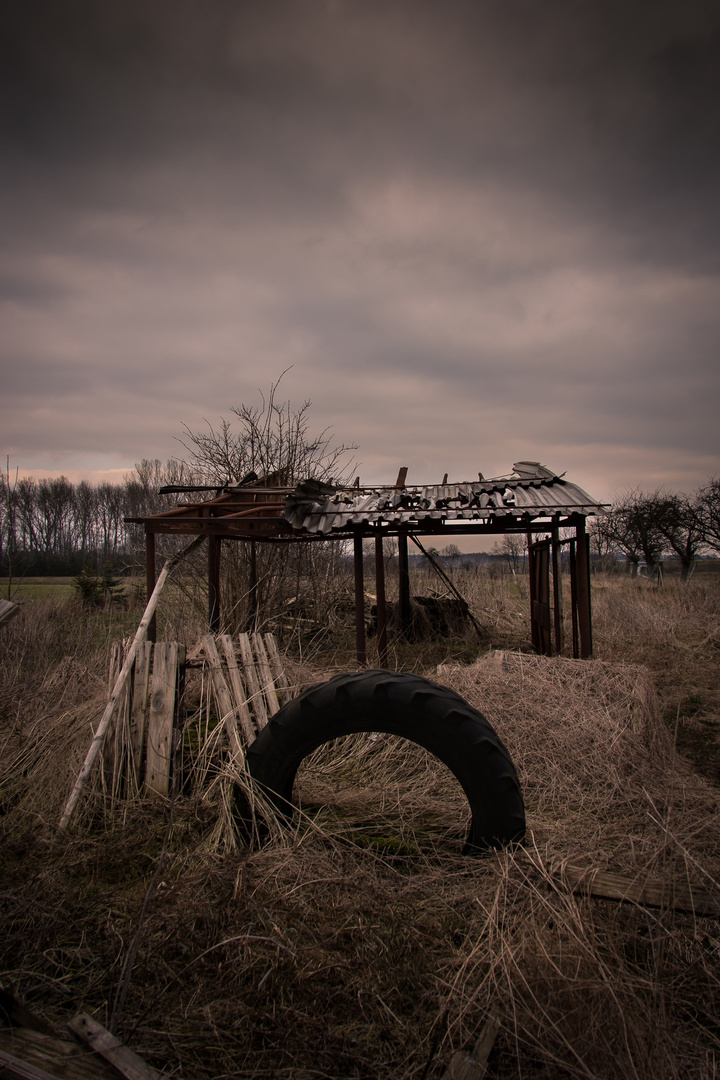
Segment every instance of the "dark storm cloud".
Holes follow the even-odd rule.
[[[362,444],[361,458],[381,477],[400,458],[463,471],[482,454],[495,459],[485,472],[507,469],[513,457],[558,453],[553,467],[580,465],[600,480],[603,454],[616,484],[624,458],[631,483],[659,456],[670,482],[715,471],[718,319],[720,9],[704,3],[431,2],[125,3],[55,2],[15,5],[0,45],[0,164],[6,196],[2,210],[5,438],[16,455],[113,453],[124,462],[173,452],[172,434],[247,397],[292,363],[285,385],[294,398],[312,397],[323,422]]]

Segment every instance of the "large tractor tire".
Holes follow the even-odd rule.
[[[338,737],[361,732],[379,732],[400,736],[425,748],[450,769],[464,790],[473,815],[464,853],[477,853],[521,842],[525,833],[524,807],[517,774],[506,748],[486,719],[455,692],[419,676],[374,669],[357,673],[340,675],[323,684],[312,687],[280,709],[250,746],[247,755],[251,775],[287,819],[293,818],[293,787],[299,763],[316,748]]]

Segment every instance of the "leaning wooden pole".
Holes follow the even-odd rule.
[[[78,805],[82,793],[88,782],[103,745],[116,707],[125,687],[132,669],[138,647],[146,637],[162,591],[170,573],[181,561],[202,543],[204,536],[200,536],[167,561],[159,576],[121,670],[119,674],[73,789],[65,806],[59,825],[60,832],[66,831]]]

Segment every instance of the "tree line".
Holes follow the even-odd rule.
[[[618,557],[622,558],[634,576],[643,564],[651,574],[666,557],[678,561],[682,579],[686,581],[698,556],[720,553],[720,479],[713,478],[691,495],[660,490],[650,493],[635,489],[624,493],[614,501],[608,514],[597,517],[589,526],[592,550],[601,567],[607,569]]]
[[[125,524],[124,518],[145,516],[167,508],[167,499],[157,493],[162,485],[192,482],[187,465],[181,462],[143,459],[120,483],[102,482],[94,485],[84,480],[75,484],[63,476],[51,479],[22,478],[8,470],[0,476],[0,574],[76,574],[87,564],[99,570],[107,564],[118,565],[125,561],[132,561],[144,547],[143,527]]]

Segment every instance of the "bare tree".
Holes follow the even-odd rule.
[[[309,424],[310,401],[306,401],[297,409],[288,401],[278,402],[276,393],[284,373],[271,385],[267,397],[261,393],[261,404],[257,406],[242,404],[231,409],[236,421],[221,419],[218,429],[207,421],[205,430],[194,432],[186,426],[180,441],[190,456],[184,464],[207,483],[216,483],[220,486],[240,481],[251,472],[267,477],[277,475],[280,483],[293,484],[306,479],[347,482],[354,466],[352,455],[357,445],[335,444],[331,430],[326,428],[318,434],[311,434]]]
[[[699,500],[683,494],[672,493],[658,498],[655,510],[658,531],[670,549],[677,557],[680,563],[682,581],[687,581],[695,559],[703,544],[704,536],[704,527]]]
[[[713,478],[697,492],[696,506],[701,525],[703,541],[705,545],[713,550],[720,552],[720,479]]]
[[[661,497],[658,491],[648,494],[639,489],[635,489],[626,492],[615,501],[610,512],[610,526],[615,543],[631,565],[633,577],[637,574],[639,563],[644,559],[649,573],[653,571],[661,560],[665,546],[665,541],[659,527],[659,512],[658,508]]]

